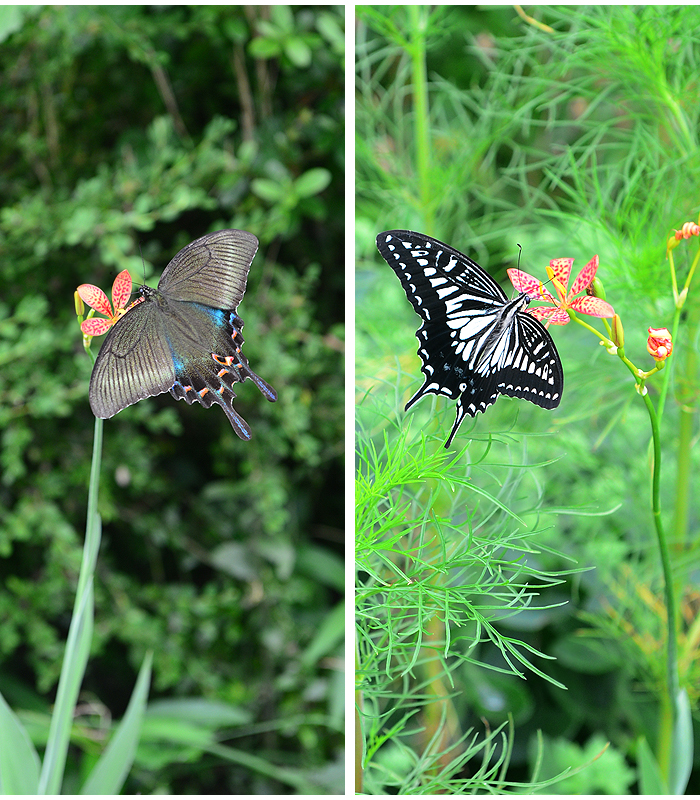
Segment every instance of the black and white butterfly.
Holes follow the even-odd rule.
[[[397,274],[412,305],[423,321],[416,334],[425,382],[405,406],[406,411],[426,394],[443,395],[458,401],[456,419],[445,447],[449,446],[465,416],[473,417],[493,404],[500,395],[526,399],[543,408],[552,409],[559,405],[563,389],[563,374],[561,362],[552,338],[542,323],[524,312],[531,299],[525,292],[510,301],[498,283],[470,258],[449,246],[427,235],[403,230],[381,232],[377,238],[378,251]]]

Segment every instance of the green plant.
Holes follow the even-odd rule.
[[[610,740],[614,751],[635,762],[641,791],[668,791],[694,787],[691,712],[696,706],[697,667],[691,574],[698,562],[690,477],[699,466],[691,445],[697,421],[696,300],[692,291],[694,267],[673,264],[670,292],[664,260],[667,229],[697,215],[693,177],[697,159],[695,81],[698,53],[690,34],[692,13],[684,8],[551,7],[521,21],[507,9],[361,7],[358,12],[357,120],[358,365],[359,417],[373,442],[401,416],[407,373],[415,390],[415,317],[373,252],[376,233],[393,227],[423,231],[471,254],[497,277],[497,264],[515,261],[515,242],[522,242],[526,264],[598,253],[606,295],[625,324],[624,348],[613,327],[596,334],[610,352],[627,360],[623,371],[576,324],[553,332],[565,371],[565,394],[560,408],[547,416],[520,403],[517,428],[527,444],[528,462],[557,462],[530,491],[541,520],[532,547],[545,548],[538,560],[558,575],[572,558],[580,569],[561,586],[540,589],[546,613],[535,609],[494,623],[501,634],[520,637],[557,661],[542,662],[547,679],[534,675],[501,686],[476,665],[471,678],[478,692],[455,686],[449,702],[463,704],[462,731],[484,716],[495,729],[509,707],[515,716],[505,781],[538,780],[536,746],[527,759],[520,748],[541,729],[574,760],[574,749],[562,745]],[[513,428],[514,402],[501,400],[454,442],[467,446],[465,464],[476,438]],[[665,371],[643,364],[648,327],[671,330],[674,353]],[[392,743],[402,736],[392,728],[390,681],[385,676],[374,691],[387,697],[372,708],[378,731]],[[450,410],[438,399],[434,419],[416,407],[425,435],[445,431]],[[429,480],[437,497],[455,482],[442,465]],[[374,526],[389,541],[405,529],[391,515]],[[425,526],[432,493],[414,510],[413,519]],[[473,525],[476,503],[458,512]],[[473,472],[473,483],[483,490],[486,471]],[[422,710],[432,695],[427,688],[414,704]],[[405,696],[414,684],[407,675],[397,696]],[[422,463],[417,444],[406,460]],[[551,678],[567,686],[567,693],[552,687]],[[368,756],[362,764],[369,774],[375,767]],[[650,486],[656,513],[648,513]],[[367,419],[367,405],[382,408]],[[500,698],[497,712],[485,701]],[[360,480],[374,483],[372,470]],[[424,790],[418,777],[411,791]]]
[[[94,601],[93,584],[101,534],[101,523],[97,510],[103,435],[103,420],[95,419],[93,457],[90,479],[85,543],[73,613],[58,687],[55,710],[52,716],[41,772],[39,768],[40,759],[25,729],[0,694],[0,738],[3,744],[0,760],[0,791],[4,794],[57,794],[61,789],[73,719],[90,648],[94,623]],[[145,658],[126,715],[82,787],[82,794],[115,794],[120,792],[134,758],[148,693],[152,659],[150,652]]]
[[[314,55],[306,68],[282,56],[255,56],[250,49],[272,14],[270,7],[44,6],[9,8],[0,15],[2,86],[0,258],[0,584],[0,689],[40,752],[45,742],[80,570],[93,423],[87,397],[90,369],[75,323],[72,294],[82,281],[109,287],[116,273],[128,268],[135,280],[152,282],[180,247],[210,231],[233,226],[254,232],[261,242],[240,311],[246,323],[246,350],[280,394],[277,404],[260,403],[246,392],[238,396],[255,438],[241,448],[224,417],[162,397],[138,403],[106,422],[99,505],[103,528],[94,589],[96,624],[62,786],[77,791],[100,754],[112,718],[122,719],[145,655],[153,651],[152,683],[141,741],[124,792],[273,793],[302,787],[331,792],[342,785],[342,708],[338,698],[343,631],[342,439],[343,261],[344,200],[342,39],[345,13],[336,7],[288,7],[281,11]],[[151,706],[167,699],[183,714],[180,743],[154,738]],[[294,197],[259,197],[252,186],[283,174],[297,190]],[[186,702],[201,701],[199,719],[184,714]],[[254,769],[233,753],[256,756]]]

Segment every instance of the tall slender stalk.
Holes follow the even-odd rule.
[[[426,50],[426,31],[428,20],[428,9],[424,6],[410,5],[411,24],[411,43],[410,50],[412,69],[412,80],[414,104],[414,117],[413,122],[414,132],[416,167],[418,176],[421,206],[424,216],[426,229],[430,230],[434,228],[431,209],[430,154],[431,150],[430,141],[428,93],[427,86]]]
[[[92,635],[94,609],[93,586],[94,571],[101,538],[101,526],[97,509],[104,420],[95,418],[93,452],[88,499],[86,537],[73,612],[58,687],[55,708],[51,721],[48,739],[39,782],[38,794],[55,794],[60,793],[76,702],[86,667]]]
[[[667,540],[662,522],[660,500],[661,444],[657,413],[647,392],[644,399],[649,415],[652,429],[653,445],[652,488],[652,510],[664,577],[664,590],[667,615],[667,646],[666,665],[667,695],[661,705],[661,716],[657,757],[662,774],[669,784],[669,776],[674,732],[676,728],[677,716],[675,699],[679,689],[679,681],[676,638],[678,630],[673,576]]]

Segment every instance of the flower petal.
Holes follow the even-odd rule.
[[[588,287],[595,277],[599,262],[598,255],[595,255],[581,271],[575,280],[570,293],[572,297],[584,290]]]
[[[91,318],[82,322],[80,326],[83,333],[90,336],[98,336],[102,335],[108,331],[112,324],[110,320],[101,318]]]
[[[112,308],[106,295],[100,288],[90,284],[83,284],[77,287],[77,291],[81,299],[92,308],[108,317],[112,317]]]
[[[530,314],[541,322],[549,324],[562,325],[568,324],[570,318],[566,311],[558,308],[554,308],[546,306],[527,309],[526,313]]]
[[[568,285],[571,270],[574,260],[573,258],[558,258],[550,261],[550,267],[554,275],[564,288],[565,290]]]
[[[514,287],[520,292],[524,292],[533,300],[538,300],[547,301],[556,304],[556,300],[551,294],[543,285],[541,281],[529,274],[517,269],[508,269],[507,273]]]
[[[571,308],[581,313],[597,317],[613,317],[615,313],[613,307],[608,303],[599,298],[588,296],[574,299],[570,305]]]
[[[115,313],[120,309],[125,308],[131,294],[132,280],[128,270],[123,270],[115,278],[112,288],[112,297]]]

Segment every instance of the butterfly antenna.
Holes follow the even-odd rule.
[[[515,243],[519,249],[518,261],[517,268],[520,269],[520,263],[522,252],[522,247],[519,243]],[[549,283],[553,281],[552,280],[551,278],[546,281],[540,283],[541,286],[544,286]]]
[[[145,285],[145,262],[143,257],[142,250],[140,243],[139,244],[139,251],[141,256],[142,262],[143,274],[143,278],[142,285]]]

